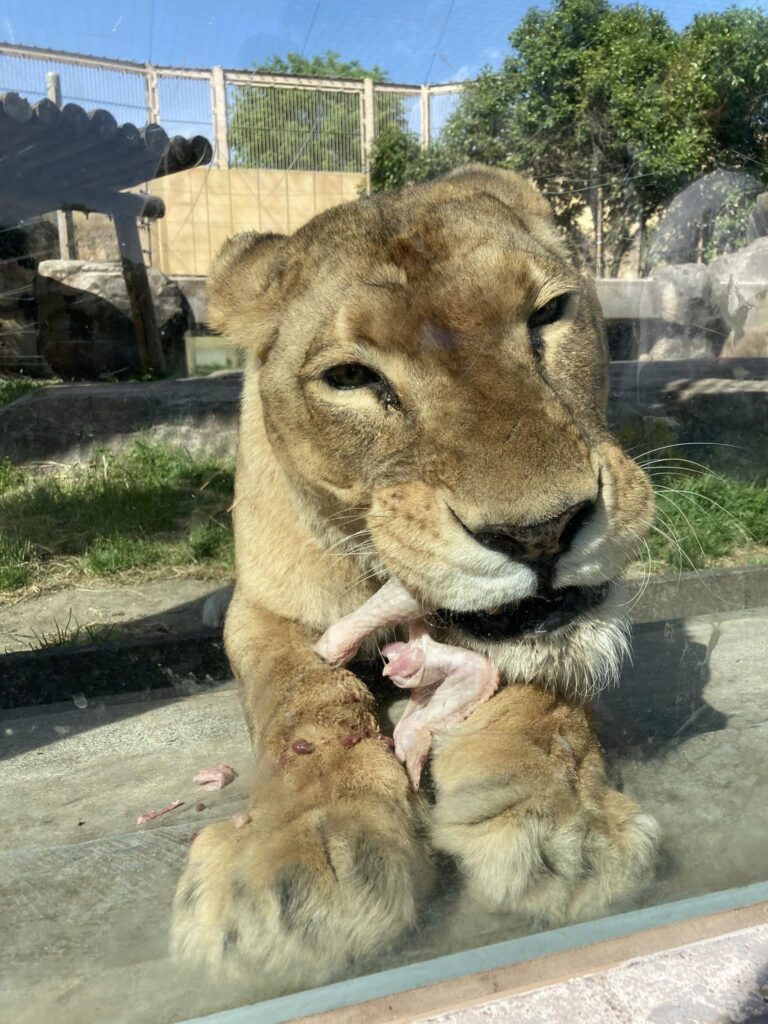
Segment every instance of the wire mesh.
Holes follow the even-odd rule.
[[[421,133],[421,102],[420,95],[414,93],[382,91],[376,90],[374,94],[375,128],[377,132],[388,127],[394,127],[406,131],[420,139]]]
[[[227,116],[231,166],[287,170],[307,170],[360,172],[362,168],[361,151],[360,101],[358,93],[308,89],[285,88],[269,85],[228,84],[227,89]]]
[[[210,140],[214,138],[211,103],[211,85],[209,77],[205,79],[160,75],[157,81],[159,120],[169,136],[180,135],[187,137],[202,135]]]
[[[108,68],[100,68],[63,61],[0,54],[0,92],[15,91],[34,103],[47,95],[45,75],[48,71],[59,73],[63,103],[76,103],[88,110],[99,108],[108,110],[120,122],[129,122],[143,126],[147,120],[145,77],[142,73]]]
[[[461,91],[458,87],[455,92],[447,92],[433,93],[429,94],[430,128],[430,139],[435,140],[439,139],[448,121],[458,108],[461,97]]]

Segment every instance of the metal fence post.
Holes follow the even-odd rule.
[[[157,73],[154,67],[148,65],[145,75],[145,89],[147,116],[147,123],[160,123],[159,97],[158,88],[158,78]]]
[[[218,168],[229,168],[229,150],[227,124],[227,104],[226,85],[224,71],[221,66],[214,66],[212,70],[211,83],[211,90],[214,140],[214,166]]]
[[[428,85],[422,85],[420,91],[420,125],[421,146],[424,150],[430,145],[430,89]]]
[[[370,166],[372,147],[376,132],[375,117],[375,104],[374,81],[370,78],[363,78],[363,84],[361,118],[361,137],[363,164],[363,170],[367,179],[367,191],[370,195]]]
[[[77,256],[75,244],[73,217],[71,211],[58,210],[57,215],[57,223],[59,242],[60,258],[74,260]],[[59,107],[62,107],[60,77],[57,72],[46,72],[46,87],[47,97]]]

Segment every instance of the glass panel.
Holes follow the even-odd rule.
[[[3,766],[0,931],[7,936],[0,980],[2,1020],[175,1022],[256,1004],[266,1023],[762,899],[768,882],[768,671],[768,176],[766,154],[768,18],[760,7],[607,5],[600,0],[557,0],[542,9],[476,0],[353,11],[348,4],[278,3],[268,10],[198,4],[124,7],[107,1],[6,20],[0,60],[0,751]]]

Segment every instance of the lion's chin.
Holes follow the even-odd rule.
[[[549,629],[520,631],[510,636],[466,633],[457,621],[449,621],[446,633],[447,640],[470,648],[488,656],[498,668],[506,681],[512,683],[534,683],[580,698],[591,697],[617,681],[624,659],[628,653],[628,621],[622,588],[614,583],[581,589],[583,605],[577,610],[579,602],[574,594],[566,603],[569,609],[559,608],[562,618],[558,625],[553,617]],[[538,599],[526,599],[522,604],[530,605]],[[538,607],[533,603],[531,614]]]

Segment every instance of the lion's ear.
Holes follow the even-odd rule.
[[[216,331],[227,334],[238,344],[255,352],[258,358],[263,359],[268,351],[277,324],[281,271],[286,241],[283,235],[246,232],[234,236],[226,242],[215,258],[208,277],[208,323]]]

